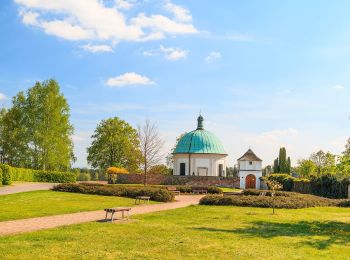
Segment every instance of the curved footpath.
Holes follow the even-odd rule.
[[[55,184],[56,183],[15,183],[14,185],[8,186],[0,187],[0,195],[4,195],[17,193],[24,192],[39,190],[48,190],[52,188]]]
[[[99,221],[104,220],[105,213],[102,209],[97,211],[93,211],[51,216],[8,221],[0,222],[0,234],[1,236],[14,234],[28,232],[56,227],[76,224],[95,221]],[[185,207],[198,204],[200,199],[203,195],[180,195],[176,197],[176,201],[167,203],[146,205],[145,204],[132,207],[130,214],[131,216],[134,215],[168,210]],[[120,222],[120,220],[115,220],[115,222]],[[118,215],[116,218],[120,217]]]

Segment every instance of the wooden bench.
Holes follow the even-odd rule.
[[[208,189],[207,188],[197,187],[192,187],[192,190],[193,194],[206,194],[208,193]]]
[[[129,219],[129,216],[131,208],[125,207],[118,207],[114,208],[107,208],[103,210],[106,212],[105,219],[106,220],[109,212],[110,214],[111,212],[111,222],[113,222],[114,218],[114,214],[117,212],[121,212],[122,214],[122,218],[123,220],[125,216],[124,213],[127,212],[127,217],[125,218]]]
[[[266,196],[266,192],[261,192],[260,191],[259,196]]]
[[[143,202],[144,200],[144,204],[146,204],[146,201],[149,205],[150,197],[148,196],[137,196],[135,199],[135,204],[140,204],[142,200]]]
[[[176,195],[180,195],[180,190],[179,192],[175,186],[169,186],[165,188],[167,189],[167,190],[175,194]]]

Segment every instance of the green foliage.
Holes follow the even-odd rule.
[[[89,173],[85,173],[81,172],[79,173],[78,173],[77,177],[77,181],[90,181],[91,179],[91,177]]]
[[[0,166],[0,187],[2,185],[3,177],[2,169]]]
[[[2,184],[5,185],[10,185],[12,183],[12,179],[11,172],[12,174],[11,168],[10,166],[6,164],[2,164],[1,166],[0,164],[0,167],[2,171]]]
[[[76,174],[74,173],[68,172],[48,171],[43,171],[39,170],[34,172],[34,177],[35,181],[41,182],[58,183],[74,183],[76,180]]]
[[[306,194],[290,193],[283,195],[277,195],[282,193],[280,192],[276,194],[276,197],[266,196],[242,195],[226,196],[210,195],[203,197],[200,201],[200,205],[218,205],[216,206],[224,205],[248,207],[255,207],[270,208],[274,207],[277,208],[296,209],[301,208],[316,207],[337,206],[340,201],[324,198]]]
[[[161,165],[156,165],[150,168],[149,172],[147,173],[150,174],[156,174],[171,175],[172,169],[168,168],[166,165],[160,164]]]
[[[316,172],[317,176],[325,175],[330,174],[336,174],[336,156],[332,154],[329,152],[325,152],[321,150],[317,152],[312,154],[311,153],[310,160],[315,164],[316,168]]]
[[[305,178],[309,178],[312,176],[317,175],[317,167],[315,163],[311,160],[305,159],[298,161],[298,165],[296,168],[296,170],[300,177]]]
[[[291,161],[290,157],[287,158],[286,148],[285,147],[281,147],[279,151],[279,157],[274,160],[274,164],[273,169],[274,173],[288,173],[288,175],[291,171]]]
[[[267,176],[266,179],[269,180],[276,181],[281,184],[282,184],[284,192],[285,191],[292,191],[293,187],[293,180],[296,179],[288,174],[284,174],[280,173],[282,174],[272,174]]]
[[[76,174],[72,172],[45,171],[22,168],[17,168],[4,164],[0,164],[0,168],[3,176],[2,181],[2,185],[10,185],[14,181],[40,182],[62,183],[71,182],[75,182],[76,178]]]
[[[311,178],[310,182],[311,184],[311,192],[316,195],[325,197],[330,198],[347,198],[348,196],[348,185],[350,184],[350,180],[349,179],[345,179],[341,181],[340,181],[333,175],[324,175],[320,177],[315,177]]]
[[[12,99],[12,107],[7,111],[1,113],[0,145],[3,153],[4,161],[13,166],[47,170],[67,170],[70,166],[73,156],[73,146],[71,136],[73,132],[73,128],[69,121],[70,113],[69,107],[65,98],[60,92],[59,84],[54,80],[50,80],[42,82],[37,82],[34,87],[30,88],[26,93],[20,92]]]
[[[52,189],[56,191],[74,192],[76,193],[91,194],[109,196],[114,196],[134,198],[138,196],[150,196],[151,200],[163,202],[172,201],[174,198],[174,194],[170,192],[165,189],[158,188],[140,187],[133,187],[114,185],[79,184],[78,184],[59,184]]]
[[[104,170],[112,166],[125,168],[132,172],[137,171],[140,162],[141,156],[139,148],[139,142],[136,129],[135,129],[125,121],[118,118],[117,116],[100,122],[92,136],[93,140],[91,146],[87,149],[88,153],[87,161],[95,168],[98,168]]]

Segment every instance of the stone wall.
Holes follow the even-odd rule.
[[[154,185],[182,185],[201,186],[218,185],[228,187],[232,187],[239,188],[239,179],[237,178],[220,177],[206,176],[177,176],[171,175],[151,174],[147,174],[147,184]],[[144,178],[144,174],[118,174],[117,183],[122,184],[143,184]]]

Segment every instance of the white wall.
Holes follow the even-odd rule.
[[[241,170],[262,170],[262,162],[260,161],[252,161],[252,165],[249,164],[249,161],[238,161],[239,166]]]
[[[194,174],[198,176],[198,167],[203,167],[208,168],[208,176],[219,176],[218,167],[219,169],[219,164],[223,164],[223,176],[226,176],[226,164],[227,166],[226,159],[227,155],[209,154],[191,154],[191,171],[190,175]],[[189,155],[187,154],[178,154],[174,155],[174,175],[180,175],[180,163],[185,163],[186,165],[186,175],[188,175],[189,169]]]

